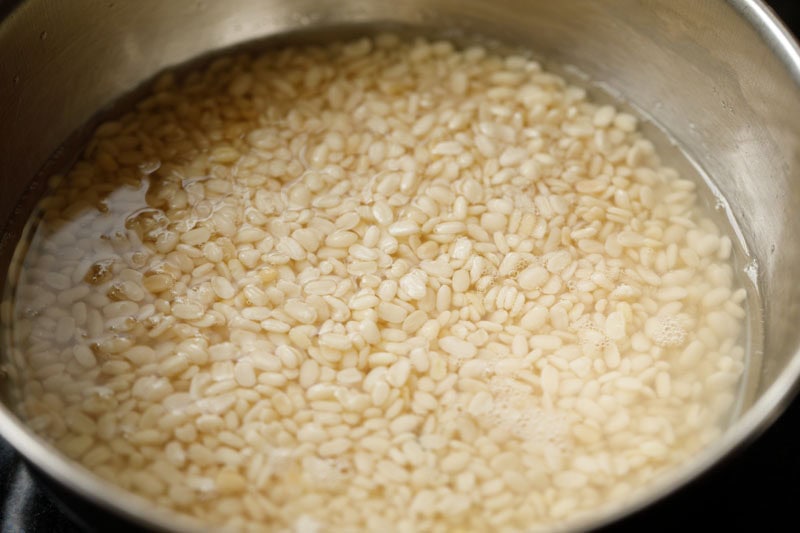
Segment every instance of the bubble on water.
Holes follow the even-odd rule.
[[[654,317],[648,320],[645,326],[646,333],[653,341],[657,345],[664,348],[677,347],[682,345],[686,342],[687,332],[685,326],[681,323],[680,319],[674,315],[662,315],[664,316]]]
[[[516,279],[520,273],[526,269],[530,263],[527,259],[520,259],[515,265],[512,269],[507,276],[507,278],[512,279]]]
[[[578,331],[584,328],[597,329],[590,315],[584,314],[579,317],[571,323],[572,330]]]
[[[494,399],[491,409],[480,417],[493,426],[501,429],[535,447],[547,444],[552,444],[560,448],[566,447],[569,430],[569,425],[567,417],[557,409],[545,409],[538,405],[530,386],[517,380],[497,377],[490,381],[490,388]]]
[[[758,274],[759,266],[757,261],[755,258],[751,258],[749,262],[744,266],[743,271],[750,281],[754,284],[758,284]]]
[[[568,428],[567,419],[563,414],[555,410],[548,410],[536,408],[516,412],[517,419],[512,429],[514,435],[525,440],[530,443],[543,445],[549,443],[561,448],[565,446]]]
[[[609,340],[602,329],[589,316],[585,316],[573,325],[577,331],[579,342],[582,346],[588,346],[592,347],[596,350],[602,350],[608,345]]]

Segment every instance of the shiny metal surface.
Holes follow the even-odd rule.
[[[758,0],[561,0],[409,0],[401,3],[387,0],[227,0],[140,0],[136,2],[27,0],[0,25],[0,224],[13,217],[15,207],[39,168],[64,139],[106,105],[162,69],[214,50],[273,34],[304,28],[378,21],[461,29],[529,47],[552,63],[574,66],[651,117],[705,170],[728,201],[758,268],[758,282],[764,305],[764,359],[753,380],[756,399],[717,443],[646,491],[621,511],[595,516],[577,527],[598,526],[651,502],[693,478],[759,432],[777,416],[793,394],[800,370],[800,287],[792,274],[800,259],[800,219],[793,210],[800,202],[800,48]],[[146,503],[100,481],[58,455],[23,426],[10,410],[0,405],[0,433],[34,463],[65,486],[146,526],[188,530],[199,525],[180,521]],[[14,231],[6,231],[0,241],[0,282],[5,276],[9,252],[15,244]]]

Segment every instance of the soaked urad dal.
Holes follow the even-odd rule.
[[[232,530],[311,531],[520,531],[551,526],[624,500],[662,472],[686,460],[719,434],[734,403],[746,353],[740,344],[746,291],[735,282],[731,241],[696,203],[695,182],[662,165],[652,143],[639,133],[635,116],[587,101],[585,90],[568,84],[529,58],[436,41],[381,36],[344,43],[295,47],[224,57],[183,76],[163,75],[129,112],[98,127],[79,160],[42,201],[13,294],[12,361],[22,415],[36,431],[93,472],[158,504]]]

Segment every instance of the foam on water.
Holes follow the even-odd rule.
[[[685,343],[687,336],[687,331],[682,322],[677,316],[671,315],[665,315],[652,319],[646,324],[646,331],[655,344],[664,348],[681,346]]]

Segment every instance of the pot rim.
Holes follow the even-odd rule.
[[[555,531],[569,531],[597,529],[634,514],[676,492],[747,446],[773,424],[791,402],[800,388],[800,351],[796,351],[775,382],[756,401],[741,418],[736,421],[716,440],[688,462],[673,468],[627,501],[597,512],[592,511],[556,527]],[[157,506],[144,498],[100,478],[64,456],[54,447],[38,436],[4,404],[0,401],[0,435],[6,440],[29,462],[54,481],[94,504],[124,517],[139,525],[150,529],[180,531],[197,531],[208,528],[198,521]],[[752,27],[784,66],[800,91],[800,46],[792,34],[763,0],[727,0],[728,4]],[[31,5],[25,2],[11,2],[11,11],[0,23],[0,28]]]

